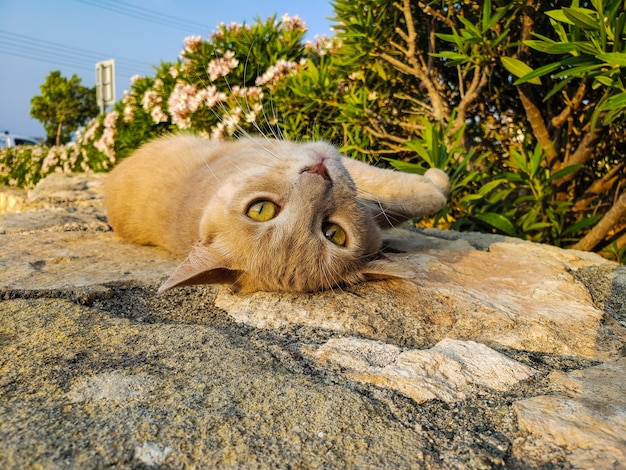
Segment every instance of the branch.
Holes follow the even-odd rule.
[[[547,155],[549,167],[557,156],[556,148],[554,148],[553,141],[544,122],[540,109],[538,108],[530,97],[530,89],[528,85],[521,85],[517,87],[519,96],[526,113],[527,120],[531,126],[533,133],[541,147]]]
[[[397,144],[404,144],[407,140],[388,133],[384,131],[378,131],[370,126],[364,126],[364,129],[374,136],[380,139],[396,143]],[[403,151],[407,149],[402,148]]]
[[[435,10],[431,7],[423,2],[419,1],[418,5],[424,12],[424,13],[432,16],[437,19],[451,28],[455,27],[454,22],[449,18],[443,15],[438,11]]]
[[[582,165],[594,157],[596,149],[595,145],[603,130],[603,128],[596,126],[593,131],[586,133],[577,146],[576,151],[565,160],[555,167],[555,171],[573,165]],[[569,174],[562,178],[555,181],[555,185],[559,186],[566,182],[570,181],[576,173],[576,172]]]
[[[396,93],[393,97],[403,100],[407,100],[424,109],[428,112],[432,114],[432,108],[429,104],[425,103],[418,99],[412,96],[404,94],[405,93]]]
[[[385,60],[400,72],[413,76],[420,80],[425,87],[433,108],[433,116],[437,121],[442,122],[447,121],[449,117],[448,107],[438,92],[436,84],[429,77],[426,62],[422,56],[418,51],[417,44],[418,35],[417,34],[411,9],[411,0],[403,0],[402,5],[396,4],[396,6],[404,14],[407,31],[399,34],[407,43],[406,48],[400,47],[396,45],[397,49],[403,52],[406,62],[404,62],[386,53],[380,53],[378,56]]]
[[[487,66],[474,68],[474,74],[471,82],[465,93],[462,94],[462,98],[459,103],[457,108],[458,112],[454,122],[451,128],[450,133],[452,134],[462,127],[465,122],[468,107],[480,96],[480,91],[485,87],[488,82],[490,68]]]
[[[530,85],[524,84],[517,87],[518,93],[533,133],[541,147],[547,156],[549,166],[557,156],[557,152],[540,110],[534,102]],[[536,10],[535,0],[527,0],[522,18],[522,27],[521,36],[517,52],[517,58],[521,60],[525,60],[529,53],[529,47],[523,43],[524,41],[532,38],[534,22],[527,11]]]
[[[583,81],[579,86],[577,91],[574,96],[570,101],[565,94],[565,98],[567,105],[560,114],[552,119],[551,124],[554,128],[560,128],[569,117],[572,111],[577,109],[582,101],[586,93],[587,89],[586,81]]]
[[[576,202],[572,208],[572,212],[579,212],[586,209],[591,201],[600,194],[609,192],[613,186],[618,177],[617,174],[624,166],[624,161],[615,166],[606,174],[601,178],[594,181],[580,198]]]
[[[622,194],[611,208],[589,232],[580,240],[569,248],[573,249],[589,251],[596,247],[616,225],[622,217],[626,216],[626,192],[623,192]]]

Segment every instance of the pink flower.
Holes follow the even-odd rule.
[[[197,51],[201,45],[203,41],[201,36],[189,36],[184,39],[185,49],[186,52],[193,53]]]
[[[162,99],[155,90],[147,90],[144,95],[142,102],[142,106],[145,111],[148,112],[154,107],[159,105],[162,101]]]
[[[160,106],[155,106],[150,113],[152,120],[157,124],[161,122],[167,122],[168,118],[169,117],[165,114]]]
[[[255,84],[259,86],[270,85],[275,83],[284,77],[288,75],[294,71],[298,69],[298,63],[291,61],[287,61],[283,59],[279,59],[275,65],[269,67],[265,73],[256,79]]]
[[[227,51],[222,58],[218,58],[211,61],[208,65],[207,71],[209,75],[210,80],[213,81],[219,77],[223,77],[227,75],[234,69],[238,66],[239,62],[235,57],[234,51]]]
[[[281,18],[281,22],[282,26],[291,31],[292,30],[306,31],[307,27],[306,23],[300,19],[298,15],[290,17],[288,13],[284,13]]]

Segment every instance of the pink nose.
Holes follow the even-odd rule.
[[[327,169],[323,160],[311,166],[306,168],[304,171],[321,175],[322,177],[326,179],[330,179],[330,177]]]

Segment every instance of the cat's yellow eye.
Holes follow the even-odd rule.
[[[328,222],[323,224],[322,228],[325,238],[334,244],[340,246],[345,246],[346,242],[346,234],[344,230],[338,225],[333,223]]]
[[[278,206],[271,201],[263,200],[265,201],[258,201],[252,204],[248,209],[246,215],[252,220],[260,222],[264,222],[273,219],[277,215],[278,211]]]

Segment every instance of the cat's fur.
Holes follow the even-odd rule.
[[[445,205],[448,186],[448,177],[440,170],[429,170],[424,177],[374,167],[343,156],[327,143],[299,143],[263,138],[244,138],[235,142],[217,142],[191,135],[176,135],[158,139],[142,147],[116,167],[108,177],[105,186],[105,202],[110,224],[121,237],[136,243],[157,245],[187,257],[160,289],[202,283],[229,283],[243,292],[264,291],[310,292],[382,277],[402,277],[407,274],[380,253],[381,239],[380,229],[414,217],[435,213]],[[278,207],[277,216],[265,222],[252,221],[246,214],[250,205],[259,200],[273,201]],[[339,225],[346,233],[345,246],[338,246],[327,239],[321,228],[326,221]]]

